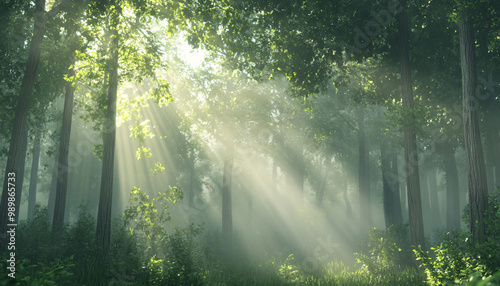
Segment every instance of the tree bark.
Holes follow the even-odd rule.
[[[438,190],[436,173],[436,169],[431,167],[428,171],[428,179],[429,193],[431,205],[430,204],[431,210],[431,214],[433,219],[434,225],[434,227],[441,227],[440,205],[437,192]]]
[[[33,34],[30,43],[29,53],[25,71],[15,112],[8,156],[5,172],[3,189],[0,207],[0,233],[1,237],[0,244],[0,248],[5,247],[6,230],[7,232],[8,204],[7,200],[8,194],[8,173],[14,173],[16,177],[15,207],[17,213],[20,207],[21,197],[21,186],[18,182],[22,179],[22,173],[24,172],[25,148],[22,143],[26,134],[29,105],[31,101],[35,82],[37,78],[37,73],[41,55],[41,45],[43,38],[46,22],[45,9],[45,0],[35,0],[35,12]],[[19,221],[16,215],[15,224]]]
[[[277,168],[278,168],[277,164],[278,164],[277,160],[279,160],[275,157],[277,156],[276,154],[274,158],[273,156],[272,174],[272,189],[273,193],[276,193],[278,189],[277,187],[278,183],[278,175]]]
[[[28,220],[32,220],[34,216],[34,212],[36,203],[36,197],[38,178],[39,161],[40,153],[40,148],[41,132],[37,129],[35,136],[33,146],[32,157],[32,163],[30,179],[29,193],[28,204]]]
[[[393,158],[397,159],[396,152],[390,152],[389,135],[383,134],[382,132],[382,142],[380,146],[381,158],[382,186],[383,184],[383,204],[386,229],[393,225],[402,223],[401,205],[399,191],[399,179],[397,167],[397,162],[392,162]],[[378,112],[378,117],[384,129],[386,128],[386,121],[384,113],[385,109],[381,107]],[[395,168],[392,168],[394,164]]]
[[[484,159],[481,141],[477,110],[478,102],[476,95],[477,78],[476,77],[475,48],[473,25],[472,19],[468,15],[468,11],[462,11],[459,23],[460,53],[461,57],[462,81],[463,103],[464,133],[467,164],[468,182],[470,214],[470,230],[474,238],[478,242],[483,242],[485,239],[485,212],[488,208],[486,175]]]
[[[188,202],[188,206],[192,208],[193,206],[194,197],[195,187],[195,162],[194,153],[195,152],[191,151],[189,160],[190,178],[189,187]]]
[[[427,171],[428,167],[429,167],[427,163],[424,163],[424,167],[420,173],[420,180],[421,192],[422,206],[422,210],[424,226],[428,232],[429,231],[433,229],[430,228],[431,223],[432,225],[432,220],[430,202],[429,193],[428,182]]]
[[[359,191],[360,209],[361,221],[360,223],[362,232],[366,231],[373,225],[372,218],[370,200],[370,183],[368,150],[366,146],[365,130],[364,125],[364,114],[365,110],[363,106],[361,106],[359,112],[358,122],[359,130],[358,139],[359,145],[359,149],[358,182]]]
[[[396,224],[395,219],[395,208],[394,195],[394,191],[391,186],[390,176],[391,168],[391,162],[389,156],[388,144],[387,140],[386,135],[381,135],[384,137],[382,142],[380,146],[381,158],[382,186],[383,184],[383,200],[384,216],[386,229],[389,229],[392,225]]]
[[[393,192],[394,210],[394,214],[395,224],[402,224],[403,220],[402,203],[406,203],[406,196],[402,201],[400,194],[400,181],[397,157],[397,152],[392,152],[390,157],[391,167],[391,172],[395,179],[391,183],[391,191]]]
[[[67,191],[68,173],[69,169],[68,160],[70,139],[72,119],[74,95],[74,88],[72,82],[65,82],[65,97],[63,113],[63,118],[61,132],[57,170],[57,177],[55,201],[54,208],[53,223],[52,227],[54,232],[55,233],[63,227],[65,219],[66,199]],[[74,76],[74,72],[73,68],[69,68],[67,76],[70,78]]]
[[[49,196],[47,205],[49,216],[50,221],[53,221],[55,202],[56,193],[57,177],[57,166],[59,161],[58,159],[58,155],[55,155],[51,182],[49,193]]]
[[[413,246],[420,246],[425,249],[424,229],[423,225],[422,208],[419,179],[419,169],[417,151],[416,136],[414,132],[414,118],[410,115],[406,120],[404,131],[405,159],[407,186],[410,232],[410,241]],[[403,108],[410,113],[414,108],[413,100],[411,72],[409,56],[409,27],[406,0],[402,0],[401,3],[403,10],[399,15],[398,20],[399,42],[399,46],[401,73],[401,84],[403,103]]]
[[[318,190],[316,196],[316,205],[319,209],[321,207],[323,200],[326,187],[327,179],[327,173],[330,168],[329,160],[327,158],[327,162],[326,162],[322,172],[321,173],[320,182]]]
[[[227,254],[230,254],[232,251],[233,241],[232,218],[232,200],[231,196],[232,184],[232,175],[234,159],[234,142],[229,142],[227,148],[227,156],[224,162],[223,178],[222,193],[222,233],[224,248]]]
[[[103,158],[101,178],[100,193],[97,222],[96,235],[96,240],[102,256],[107,256],[110,247],[111,225],[111,216],[113,185],[114,161],[116,130],[116,108],[118,84],[118,58],[119,40],[118,25],[119,27],[120,8],[115,6],[111,16],[110,27],[110,44],[109,51],[110,57],[109,62],[107,111],[106,120],[104,127]]]
[[[341,180],[342,184],[343,195],[343,199],[346,206],[346,217],[352,217],[352,208],[351,204],[349,200],[348,193],[348,185],[347,180]]]
[[[446,203],[447,201],[446,210],[446,222],[447,228],[460,228],[460,197],[459,186],[458,173],[457,166],[455,158],[455,150],[452,148],[448,148],[444,147],[443,150],[444,159],[443,157],[444,165],[445,176],[446,186]]]

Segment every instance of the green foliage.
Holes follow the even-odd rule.
[[[156,198],[151,198],[138,188],[134,188],[130,193],[132,205],[125,212],[125,221],[134,221],[134,226],[129,228],[130,232],[138,236],[143,238],[145,251],[145,261],[144,265],[138,273],[138,280],[148,282],[145,284],[184,285],[197,285],[201,283],[202,271],[198,264],[199,251],[195,239],[201,232],[201,228],[197,228],[192,225],[185,229],[174,228],[172,234],[168,234],[164,225],[171,219],[168,209],[168,203],[175,203],[184,197],[180,188],[170,186],[165,192],[157,194]]]
[[[53,243],[49,243],[52,241],[51,230],[51,224],[50,222],[47,208],[38,204],[35,206],[34,219],[27,221],[21,221],[16,229],[16,233],[19,234],[16,238],[16,252],[19,256],[32,261],[42,262],[46,263],[50,261],[55,257],[57,257],[62,253],[59,247]]]
[[[95,157],[101,161],[103,160],[103,145],[102,143],[100,144],[96,144],[92,146],[92,150],[94,157]]]
[[[470,284],[479,277],[486,278],[493,275],[496,278],[492,278],[488,281],[495,281],[498,277],[497,273],[500,268],[500,220],[499,203],[495,196],[489,196],[489,208],[486,214],[487,240],[481,244],[476,242],[472,241],[470,233],[457,229],[448,232],[443,238],[439,246],[431,248],[434,258],[431,257],[427,251],[419,250],[415,250],[417,258],[425,269],[430,283],[434,285],[441,285],[449,283],[463,283],[470,280]]]
[[[304,275],[299,268],[299,267],[294,264],[294,259],[293,254],[290,254],[279,268],[279,272],[280,276],[286,284],[287,283],[303,283],[305,282]]]
[[[500,285],[500,272],[498,272],[488,277],[484,277],[479,273],[475,272],[477,273],[473,274],[465,284],[465,285],[470,286],[489,286]]]
[[[140,188],[135,187],[129,194],[131,205],[124,211],[125,220],[134,222],[134,226],[129,228],[132,234],[139,230],[139,235],[143,236],[146,249],[146,257],[152,257],[155,255],[165,253],[165,246],[167,237],[167,233],[164,224],[172,219],[168,210],[168,203],[174,203],[183,198],[183,194],[179,187],[170,187],[162,193],[160,191],[155,198],[151,198],[145,193],[140,190]],[[165,257],[161,255],[158,258],[162,259]]]
[[[155,135],[151,132],[149,124],[149,120],[145,120],[141,122],[138,121],[133,125],[130,128],[130,137],[132,137],[139,140],[139,142],[143,143],[145,139],[149,138],[149,139],[154,137]]]
[[[413,256],[408,237],[408,225],[393,225],[386,231],[374,229],[369,232],[369,236],[367,241],[363,243],[363,248],[360,252],[356,253],[357,261],[362,264],[363,269],[376,276],[384,276],[387,272],[396,271],[402,268],[406,268],[413,265]]]
[[[71,279],[75,268],[75,264],[73,260],[73,256],[63,259],[56,258],[53,262],[48,263],[40,262],[34,263],[27,259],[23,259],[16,262],[16,284],[8,283],[9,280],[1,281],[0,285],[48,285],[46,286],[55,285],[53,286],[62,285],[70,285],[66,282]],[[0,265],[4,268],[3,261]]]
[[[164,171],[165,169],[165,168],[160,162],[156,162],[155,164],[155,168],[150,170],[154,174],[158,174]]]
[[[136,152],[136,157],[139,161],[142,158],[151,158],[152,156],[150,149],[143,146],[140,146]]]
[[[467,243],[468,239],[467,234],[459,230],[454,230],[454,231],[447,233],[447,237],[443,239],[439,246],[430,248],[434,251],[435,257],[434,261],[429,255],[428,252],[420,249],[414,250],[417,256],[417,260],[420,260],[426,271],[429,281],[434,285],[441,285],[449,283],[458,283],[466,281],[474,272],[482,270],[480,265],[476,259],[467,252]]]

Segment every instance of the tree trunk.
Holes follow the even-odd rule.
[[[223,239],[224,247],[226,254],[230,254],[232,250],[233,239],[232,222],[232,201],[231,196],[232,180],[232,176],[234,157],[234,142],[229,142],[227,148],[227,156],[224,162],[223,178],[222,195],[222,235]]]
[[[31,220],[33,219],[36,202],[36,196],[38,177],[39,162],[40,152],[40,148],[41,132],[37,129],[35,136],[33,146],[32,157],[32,165],[30,179],[29,193],[28,206],[28,219]]]
[[[431,226],[432,222],[432,218],[430,204],[429,192],[428,183],[427,171],[428,167],[429,167],[427,163],[424,163],[424,167],[421,173],[420,174],[421,196],[422,200],[422,210],[424,225],[424,229],[425,227],[428,232],[432,230]]]
[[[44,33],[46,20],[44,16],[45,0],[36,0],[35,5],[34,28],[32,38],[30,42],[30,48],[24,76],[22,82],[14,118],[11,138],[7,162],[5,172],[3,189],[0,207],[0,233],[1,239],[0,244],[0,248],[5,247],[6,230],[7,232],[8,204],[7,200],[8,194],[8,182],[9,174],[15,174],[16,180],[15,204],[16,212],[19,211],[21,199],[21,190],[22,186],[18,183],[20,179],[22,182],[22,174],[24,171],[25,149],[23,142],[26,135],[28,111],[32,97],[34,84],[37,78],[37,73],[41,55],[41,45]],[[19,218],[16,216],[15,224]]]
[[[370,200],[370,186],[369,165],[368,150],[366,146],[366,142],[364,126],[364,114],[365,110],[363,106],[361,106],[359,112],[358,122],[359,130],[358,138],[359,144],[359,156],[358,183],[359,191],[360,209],[361,221],[360,223],[362,232],[366,231],[373,225],[372,218]]]
[[[188,205],[191,209],[193,206],[194,197],[195,187],[195,162],[194,153],[193,150],[190,154],[189,163],[190,175],[189,188],[188,201]]]
[[[73,108],[74,94],[74,88],[72,82],[65,82],[65,97],[60,142],[57,169],[57,178],[55,202],[52,228],[55,234],[63,227],[65,219],[66,198],[67,192],[68,173],[69,169],[68,164],[68,159],[70,139]],[[74,72],[73,68],[70,68],[67,75],[70,78],[74,76]]]
[[[325,191],[326,187],[327,179],[327,173],[330,168],[328,160],[327,158],[327,162],[326,162],[322,172],[321,173],[319,188],[316,195],[316,205],[319,209],[320,208],[323,201]]]
[[[397,162],[392,162],[393,158],[397,159],[396,152],[390,152],[389,135],[383,134],[382,132],[382,142],[380,146],[381,156],[381,167],[383,191],[383,202],[384,214],[386,229],[393,225],[402,223],[401,205],[399,191],[399,179],[397,167]],[[384,129],[386,128],[386,121],[384,113],[385,108],[381,107],[378,112],[378,117]],[[394,164],[395,168],[392,168]]]
[[[472,20],[468,15],[467,11],[462,11],[459,23],[460,50],[462,75],[463,109],[465,148],[466,152],[467,164],[469,198],[470,214],[470,231],[477,242],[483,242],[485,239],[485,212],[488,207],[486,174],[477,113],[478,101],[476,94],[476,86],[477,82],[476,73],[474,32]]]
[[[403,220],[402,203],[406,203],[406,196],[402,201],[400,194],[400,181],[398,165],[397,156],[397,152],[393,151],[390,159],[391,165],[391,172],[395,179],[391,183],[391,191],[393,192],[394,210],[394,214],[395,224],[402,224]]]
[[[405,161],[406,169],[409,217],[410,231],[410,241],[413,246],[420,246],[425,249],[424,232],[419,177],[419,171],[416,138],[413,127],[415,118],[410,115],[406,120],[404,128]],[[399,44],[401,75],[401,84],[403,103],[403,108],[409,112],[414,108],[413,100],[411,72],[409,56],[409,27],[406,0],[402,0],[401,3],[403,9],[398,18]]]
[[[294,165],[295,165],[296,171],[296,183],[298,192],[302,197],[303,200],[304,192],[305,174],[304,149],[302,146],[298,146],[296,155],[298,160],[297,161]]]
[[[446,210],[446,222],[447,228],[460,228],[460,197],[459,186],[458,173],[457,166],[455,158],[455,149],[443,147],[443,151],[444,159],[443,157],[444,165],[445,176],[446,186],[446,203],[447,201]]]
[[[22,192],[24,183],[25,165],[25,164],[27,149],[28,128],[26,128],[23,135],[21,145],[21,151],[22,155],[20,159],[22,163],[21,163],[19,172],[16,175],[16,191],[15,189],[16,197],[16,202],[22,198]],[[20,207],[16,207],[15,212],[16,223],[20,222],[19,221],[19,217]],[[10,221],[9,219],[9,223],[11,223]]]
[[[346,206],[346,217],[352,217],[352,208],[351,204],[349,200],[348,193],[348,187],[347,180],[341,180],[342,184],[343,194],[343,199]]]
[[[391,177],[391,161],[389,157],[388,143],[386,136],[382,134],[383,138],[380,146],[381,158],[381,165],[383,192],[383,200],[384,216],[386,229],[389,229],[392,225],[396,224],[395,219],[395,212],[394,191],[391,186],[390,175]]]
[[[428,171],[428,179],[429,193],[431,205],[430,204],[431,210],[431,212],[434,224],[434,227],[440,228],[442,226],[441,221],[440,210],[440,206],[437,191],[438,193],[438,187],[437,183],[436,170],[435,168],[430,168]]]
[[[55,202],[56,193],[57,177],[57,167],[59,160],[58,161],[58,156],[57,154],[54,158],[54,163],[53,167],[52,178],[49,192],[49,196],[47,205],[49,216],[49,221],[53,221]]]
[[[487,134],[486,142],[487,162],[488,166],[487,170],[489,191],[492,192],[496,189],[497,186],[500,186],[500,140],[499,133],[500,119],[499,104],[494,100],[496,99],[491,99],[487,107],[488,109],[485,122],[486,122]]]
[[[96,240],[102,256],[107,256],[110,246],[111,224],[111,215],[113,184],[114,162],[116,131],[116,109],[118,82],[118,60],[119,38],[118,30],[120,13],[120,8],[116,5],[111,15],[110,28],[110,46],[109,55],[110,53],[108,80],[109,84],[108,89],[107,109],[106,120],[104,127],[103,157],[101,178],[100,193],[98,212],[96,234]]]
[[[276,156],[277,156],[276,154],[274,158],[273,156],[272,174],[272,189],[273,193],[276,193],[278,188],[277,189],[278,181],[278,175],[277,168],[278,168],[277,164],[277,160]]]

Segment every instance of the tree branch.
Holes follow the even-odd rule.
[[[53,7],[52,8],[51,10],[46,13],[46,15],[48,19],[52,18],[57,15],[64,6],[70,2],[70,0],[63,0],[62,2],[57,5]]]

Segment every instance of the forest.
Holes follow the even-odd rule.
[[[494,0],[167,0],[0,0],[0,165],[3,184],[0,205],[0,285],[479,285],[500,285],[500,1]]]

